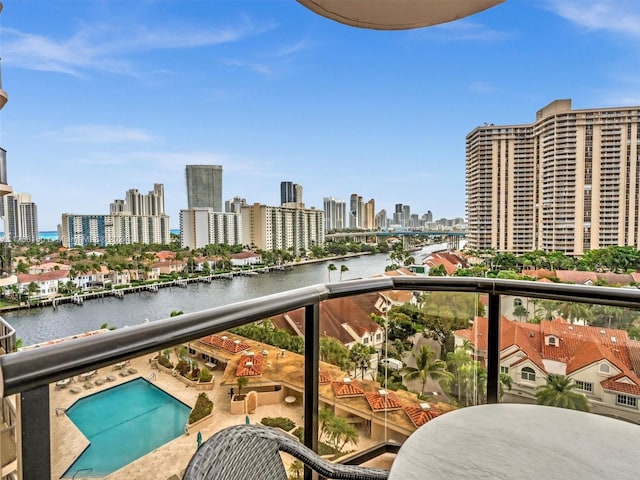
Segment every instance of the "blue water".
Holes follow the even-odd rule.
[[[58,235],[57,231],[40,231],[39,233],[38,231],[38,236],[39,240],[46,241],[44,240],[51,241],[57,241],[58,239]],[[180,230],[178,229],[171,229],[170,232],[172,234],[180,234]],[[2,232],[0,232],[0,237],[1,237],[5,234]]]
[[[89,446],[65,473],[62,478],[70,478],[80,469],[93,469],[90,473],[83,471],[82,477],[104,477],[183,434],[190,411],[189,407],[142,378],[134,380],[89,396],[79,400],[66,411],[67,415],[87,438],[91,442]]]

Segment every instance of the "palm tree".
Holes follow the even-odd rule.
[[[249,382],[249,380],[247,377],[241,376],[237,378],[238,390],[238,394],[241,394],[242,388],[246,386]]]
[[[514,308],[513,315],[519,319],[521,321],[523,317],[527,319],[529,312],[526,307],[522,305],[519,305]]]
[[[445,268],[444,265],[440,264],[430,268],[429,271],[429,276],[447,276],[447,273]]]
[[[540,405],[552,406],[582,411],[589,411],[589,405],[586,396],[573,390],[578,386],[567,377],[562,375],[548,375],[546,385],[539,387],[536,396],[537,404]]]
[[[448,365],[455,376],[458,401],[460,403],[462,394],[463,374],[463,367],[468,364],[470,364],[472,360],[466,348],[462,347],[457,349],[453,352],[448,352],[446,356]]]
[[[292,475],[295,479],[300,479],[303,471],[304,469],[304,465],[300,460],[296,460],[289,465],[289,470]]]
[[[334,263],[330,263],[327,267],[328,271],[328,281],[331,282],[331,272],[337,270],[337,268]]]
[[[428,345],[423,345],[417,353],[415,352],[412,354],[416,362],[416,367],[405,367],[406,374],[405,379],[408,380],[419,378],[422,384],[421,393],[424,394],[425,387],[428,379],[448,383],[453,379],[453,374],[447,370],[446,363],[442,360],[438,359],[434,359],[435,353]]]
[[[593,319],[593,316],[589,305],[582,303],[568,302],[564,302],[559,305],[558,310],[561,316],[570,323],[574,323],[579,320],[583,320],[586,326],[589,320]]]
[[[342,281],[342,277],[343,273],[349,271],[349,269],[346,265],[342,264],[340,268],[340,281]]]
[[[505,373],[500,373],[499,378],[499,395],[501,399],[505,392],[505,388],[510,391],[512,388],[512,378],[509,374]]]
[[[321,408],[318,414],[319,432],[319,440],[321,440],[323,436],[327,434],[327,428],[330,421],[334,417],[334,412],[327,408]]]

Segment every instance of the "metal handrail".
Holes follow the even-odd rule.
[[[321,301],[368,293],[395,290],[464,292],[487,295],[488,339],[486,359],[487,373],[486,402],[493,403],[498,402],[500,305],[502,295],[508,295],[566,301],[597,303],[634,308],[640,308],[640,290],[572,285],[548,284],[533,282],[465,277],[410,277],[398,276],[349,281],[311,286],[224,306],[164,319],[128,328],[0,356],[0,395],[4,397],[19,393],[21,434],[22,444],[30,447],[22,450],[22,478],[28,479],[51,478],[49,436],[42,432],[50,432],[49,409],[49,385],[56,381],[180,344],[296,309],[304,308],[305,336],[304,389],[304,444],[317,452],[319,393],[319,306]],[[305,471],[305,480],[311,480],[311,471]]]
[[[634,289],[544,283],[525,281],[492,279],[469,277],[408,277],[384,277],[314,285],[219,307],[181,315],[94,336],[84,337],[39,348],[0,356],[0,396],[6,396],[47,385],[78,374],[157,351],[299,308],[316,304],[325,300],[388,290],[445,291],[519,296],[554,300],[596,303],[634,308],[640,308],[640,290]]]

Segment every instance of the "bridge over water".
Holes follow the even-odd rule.
[[[426,239],[429,243],[447,243],[450,249],[460,249],[460,242],[466,238],[466,232],[458,231],[421,231],[399,230],[393,230],[391,231],[376,231],[338,232],[325,235],[325,241],[350,241],[362,243],[377,243],[381,239],[397,238],[402,240],[406,244],[415,244],[417,240],[422,240]]]

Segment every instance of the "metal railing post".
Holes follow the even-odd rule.
[[[18,457],[21,461],[22,480],[39,480],[51,478],[51,469],[49,400],[49,386],[42,386],[34,389],[25,391],[19,394],[19,404],[18,408],[20,419],[19,429],[20,434],[18,440],[21,453]]]
[[[487,360],[487,403],[498,403],[499,397],[500,340],[500,295],[495,293],[488,294],[488,337]]]
[[[316,452],[318,452],[318,418],[319,394],[319,303],[305,306],[305,351],[304,382],[304,444]],[[311,469],[305,467],[304,480],[311,480],[315,477]]]

